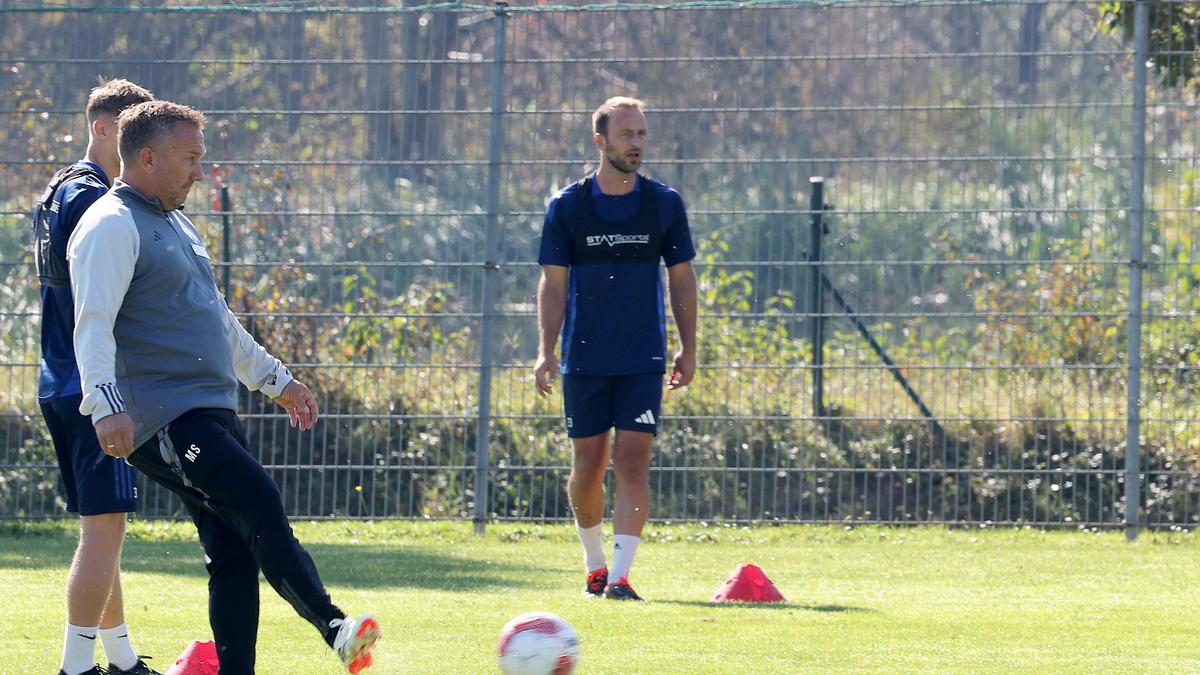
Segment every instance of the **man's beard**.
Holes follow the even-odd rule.
[[[631,174],[636,172],[636,167],[629,163],[622,156],[605,153],[605,159],[612,167],[624,173]]]
[[[175,210],[183,206],[193,184],[191,182],[172,197],[177,200],[170,210]]]

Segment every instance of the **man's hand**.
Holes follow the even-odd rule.
[[[559,368],[559,362],[555,355],[552,353],[547,355],[540,355],[536,363],[534,373],[536,388],[540,396],[544,397],[551,393],[553,384],[558,374]]]
[[[298,380],[293,379],[274,400],[288,412],[291,427],[299,427],[301,431],[306,431],[312,428],[319,416],[317,402],[314,395],[309,388]]]
[[[96,434],[103,452],[108,455],[119,458],[125,458],[133,452],[133,430],[134,426],[131,418],[127,413],[121,412],[101,418],[95,425]]]
[[[694,353],[681,350],[674,357],[674,368],[668,383],[669,390],[675,390],[681,388],[689,384],[693,379],[696,371],[697,365],[696,357]]]

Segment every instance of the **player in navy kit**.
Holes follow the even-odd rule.
[[[154,99],[150,91],[124,79],[113,79],[92,89],[85,108],[89,135],[85,158],[55,173],[35,208],[34,251],[40,285],[42,319],[38,398],[55,450],[69,512],[80,514],[80,535],[67,581],[67,616],[61,674],[66,675],[104,672],[93,660],[97,641],[103,645],[111,674],[155,674],[134,651],[125,622],[120,567],[127,513],[137,510],[135,470],[124,462],[102,453],[90,420],[77,411],[83,396],[71,335],[75,324],[66,255],[67,241],[86,210],[106,192],[121,166],[117,148],[117,116],[128,107]]]
[[[564,412],[573,453],[568,495],[585,554],[587,595],[640,601],[627,579],[649,510],[649,473],[651,450],[660,415],[666,360],[667,333],[661,260],[667,266],[666,281],[680,344],[666,385],[675,390],[690,383],[696,371],[697,284],[691,261],[695,255],[682,198],[673,188],[638,173],[648,138],[641,100],[614,96],[593,113],[593,138],[601,158],[597,172],[561,190],[548,204],[538,259],[543,269],[537,294],[540,345],[534,376],[538,393],[548,395],[558,371],[563,375]],[[603,548],[604,480],[611,454],[615,480],[613,517],[614,547],[612,569],[608,568]],[[562,335],[562,366],[554,354],[560,328]],[[610,429],[616,427],[615,442],[610,452]]]

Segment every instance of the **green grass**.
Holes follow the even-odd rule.
[[[581,673],[773,673],[853,671],[1072,672],[1200,672],[1194,629],[1199,625],[1200,539],[1187,532],[1147,533],[1130,545],[1116,532],[790,527],[653,526],[639,551],[632,580],[649,602],[636,604],[583,600],[580,555],[573,529],[560,525],[494,525],[479,539],[467,523],[331,523],[297,523],[296,532],[312,553],[335,601],[350,612],[374,611],[385,629],[373,673],[496,673],[493,650],[498,629],[515,614],[533,610],[552,610],[574,624],[582,643]],[[126,608],[136,647],[164,669],[191,639],[207,639],[206,578],[191,525],[141,522],[131,525],[124,557]],[[62,589],[74,542],[74,522],[0,524],[0,564],[4,624],[0,634],[0,673],[52,673],[58,668],[64,619]],[[315,633],[264,582],[259,647],[259,673],[338,673],[338,664]],[[713,606],[707,602],[735,565],[758,562],[789,600],[785,605]]]

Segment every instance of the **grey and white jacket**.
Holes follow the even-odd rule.
[[[117,178],[111,190],[93,204],[81,218],[67,245],[75,319],[74,342],[84,395],[79,411],[94,423],[114,413],[127,412],[134,422],[134,448],[138,447],[182,414],[195,408],[237,409],[237,381],[272,398],[278,396],[293,378],[280,361],[265,351],[248,333],[230,311],[213,278],[210,258],[193,225],[180,210],[164,212],[157,200],[150,200]]]

